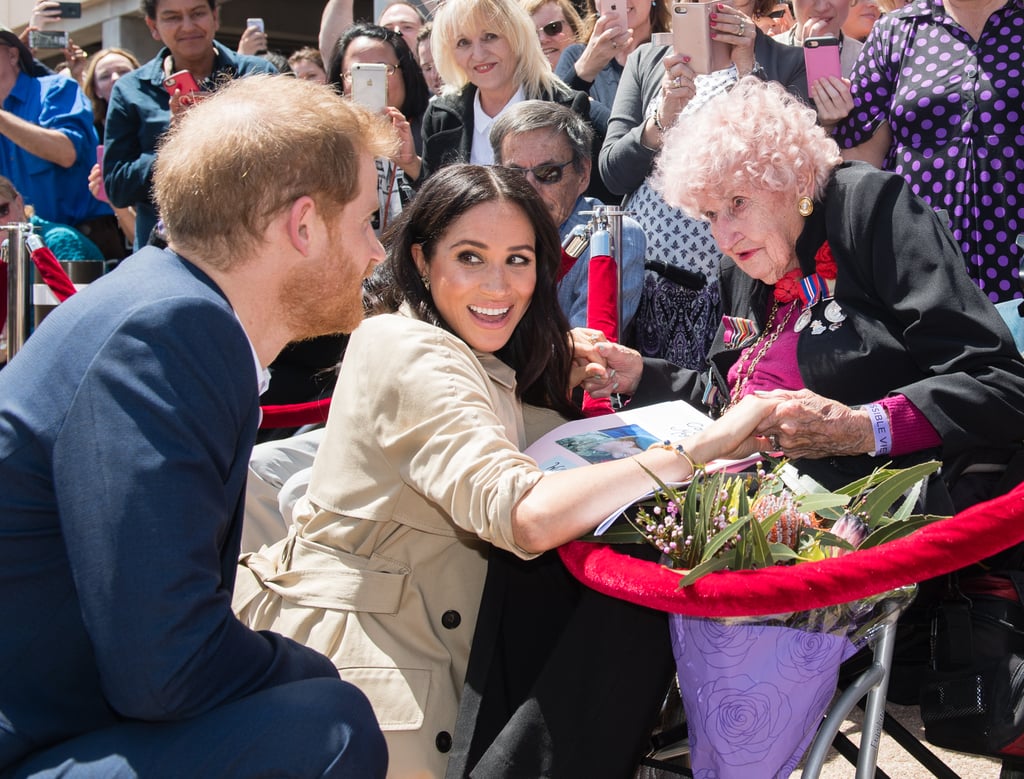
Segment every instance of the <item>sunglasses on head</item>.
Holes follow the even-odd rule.
[[[565,22],[561,21],[555,21],[547,24],[539,28],[538,27],[538,32],[550,37],[554,37],[560,35],[563,31]]]
[[[535,166],[531,168],[524,168],[516,166],[508,166],[512,169],[520,172],[524,174],[532,174],[537,181],[542,184],[549,185],[557,184],[562,180],[564,169],[575,161],[571,160],[563,164],[547,163]]]

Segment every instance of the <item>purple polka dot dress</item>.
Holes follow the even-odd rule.
[[[920,0],[881,18],[871,32],[852,76],[855,108],[835,133],[840,146],[846,149],[866,141],[882,122],[889,123],[894,141],[883,166],[904,176],[916,192],[934,208],[945,210],[972,277],[993,302],[1021,296],[1019,269],[1024,251],[1016,242],[1024,227],[1024,0],[1012,0],[990,16],[977,42],[946,13],[941,0]]]

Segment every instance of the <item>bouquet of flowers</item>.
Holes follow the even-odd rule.
[[[827,608],[749,618],[709,618],[670,614],[670,630],[689,733],[691,764],[695,777],[788,777],[809,745],[836,690],[840,664],[864,645],[887,620],[894,620],[913,598],[917,589],[911,586]],[[629,518],[593,541],[629,543],[645,540],[662,552],[662,562],[679,571],[681,588],[718,570],[746,570],[811,561],[877,545],[909,533],[938,518],[912,513],[926,478],[940,466],[933,461],[905,469],[881,468],[833,493],[801,475],[783,460],[749,474],[698,472],[687,486],[671,487],[654,478],[659,488]]]

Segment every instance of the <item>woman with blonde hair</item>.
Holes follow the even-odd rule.
[[[99,51],[89,59],[83,74],[83,90],[92,103],[94,116],[94,122],[99,138],[103,140],[106,117],[110,96],[114,85],[121,76],[138,68],[140,63],[136,56],[126,49],[111,47]]]
[[[548,100],[570,107],[589,121],[589,100],[585,94],[571,90],[555,76],[542,49],[531,16],[514,0],[448,0],[438,9],[434,21],[431,45],[436,67],[444,82],[442,93],[431,102],[423,118],[423,177],[453,162],[492,164],[494,159],[488,136],[490,125],[496,117],[512,104],[528,99]]]

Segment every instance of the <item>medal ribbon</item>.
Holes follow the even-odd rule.
[[[827,282],[818,272],[804,277],[800,280],[798,295],[803,304],[803,309],[808,309],[815,305],[821,298],[827,286]]]

